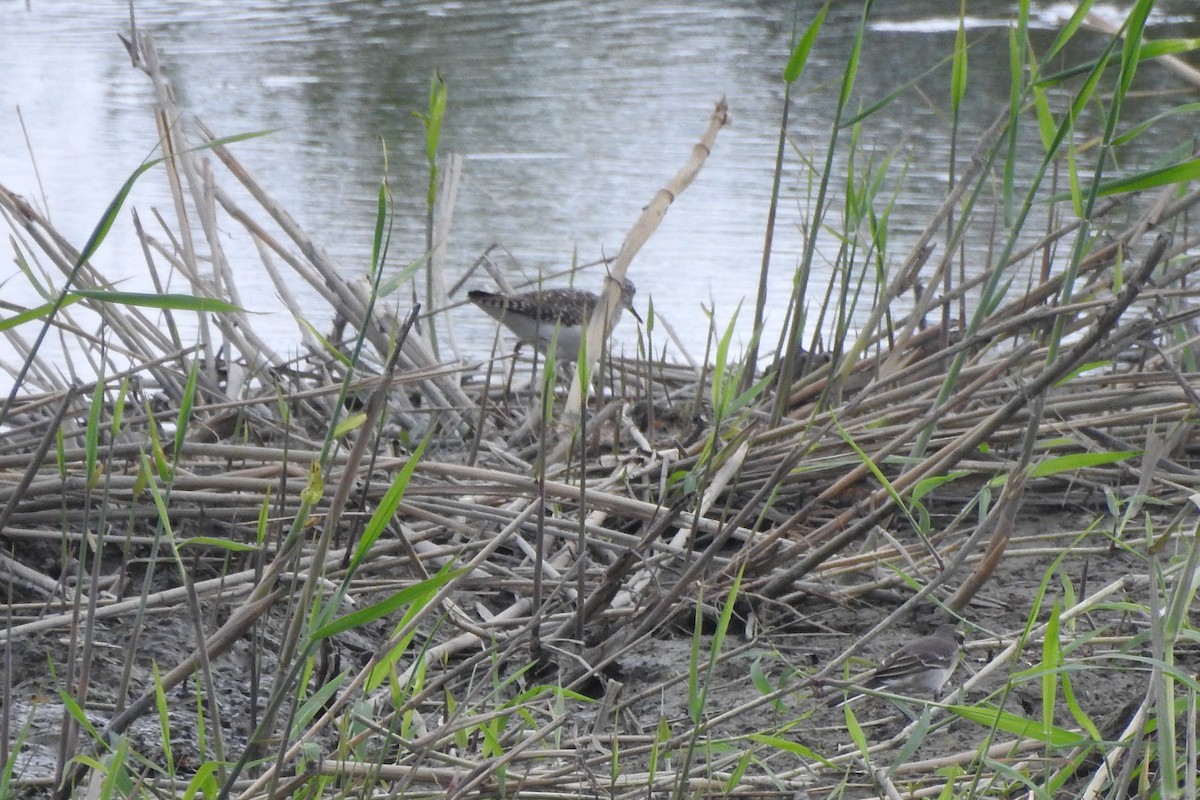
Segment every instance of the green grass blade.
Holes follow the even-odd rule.
[[[104,403],[104,377],[103,372],[97,378],[87,418],[85,434],[85,464],[87,479],[87,485],[91,488],[97,478],[98,448],[100,421]],[[100,368],[103,369],[103,361]]]
[[[185,294],[157,294],[130,292],[121,292],[105,290],[87,290],[79,289],[71,292],[67,299],[76,297],[100,302],[132,306],[173,310],[219,313],[246,312],[236,305],[222,300]]]
[[[747,738],[751,741],[762,744],[795,755],[804,760],[817,762],[829,769],[834,770],[840,769],[833,762],[810,748],[796,741],[766,734],[752,733]]]
[[[1102,182],[1097,189],[1097,196],[1103,197],[1128,192],[1142,191],[1172,184],[1189,182],[1200,178],[1200,157],[1179,163],[1171,166],[1147,171],[1124,177]]]
[[[966,42],[965,27],[966,0],[962,0],[960,4],[960,12],[954,47],[951,75],[951,106],[956,117],[959,112],[961,104],[966,92],[968,69],[968,58]]]
[[[1057,703],[1057,676],[1061,663],[1061,654],[1059,648],[1059,620],[1060,608],[1057,600],[1055,600],[1048,616],[1042,644],[1041,702],[1042,722],[1043,729],[1047,729],[1053,725],[1055,710]]]
[[[199,370],[199,360],[193,360],[177,416],[173,455],[176,460],[180,458],[194,404]]]
[[[995,728],[1018,737],[1036,740],[1054,747],[1074,747],[1088,742],[1087,738],[1071,730],[1051,725],[987,706],[971,706],[949,705],[945,708],[955,715],[988,728]]]
[[[43,304],[21,312],[11,317],[0,320],[0,333],[30,321],[44,317],[61,308],[79,302],[82,298],[76,296],[67,298],[60,304],[52,302]]]
[[[174,749],[171,745],[171,733],[169,704],[163,686],[157,661],[151,661],[155,705],[158,716],[159,732],[161,739],[164,762],[163,767],[169,776],[175,776],[174,755]]]
[[[830,2],[826,2],[818,12],[797,43],[785,67],[783,78],[786,83],[790,84],[795,82],[802,74],[818,34],[822,26],[830,6]]]
[[[1029,477],[1044,477],[1065,472],[1071,472],[1086,468],[1120,462],[1140,455],[1141,451],[1130,450],[1122,451],[1071,454],[1049,458],[1039,462],[1032,467],[1029,473]]]
[[[398,506],[418,465],[433,432],[431,430],[408,459],[404,466],[395,478],[368,522],[348,567],[348,573],[353,574],[369,554],[371,548],[386,529],[388,524],[394,517]]]
[[[448,562],[439,572],[427,579],[401,590],[382,600],[367,607],[343,616],[326,625],[315,630],[311,635],[314,641],[331,637],[339,633],[365,625],[391,613],[403,606],[411,604],[421,606],[439,590],[449,582],[464,574],[464,569],[454,569]]]
[[[335,426],[333,436],[336,439],[341,439],[349,433],[359,428],[366,422],[367,414],[359,412],[349,415]]]
[[[1094,0],[1084,0],[1080,2],[1066,23],[1062,25],[1050,47],[1043,57],[1043,61],[1049,61],[1072,39],[1084,22],[1087,14],[1094,4]]]

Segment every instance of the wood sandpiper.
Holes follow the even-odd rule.
[[[588,320],[599,299],[594,292],[575,288],[556,288],[512,294],[473,290],[468,293],[469,300],[489,315],[503,324],[518,337],[517,350],[523,344],[531,344],[544,354],[557,336],[555,349],[560,363],[572,362],[576,360]],[[621,296],[612,321],[614,327],[626,307],[640,323],[641,318],[631,304],[636,290],[632,281],[625,279],[622,286]]]

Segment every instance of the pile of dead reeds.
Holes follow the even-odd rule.
[[[556,423],[564,400],[553,391],[506,398],[498,390],[507,368],[439,359],[429,336],[451,298],[437,295],[427,316],[386,312],[375,282],[348,277],[207,130],[201,150],[187,136],[148,39],[131,49],[158,91],[163,164],[175,193],[175,220],[155,213],[156,233],[132,216],[155,286],[186,278],[193,300],[118,294],[79,251],[22,199],[0,186],[0,205],[26,269],[54,268],[69,278],[41,309],[12,309],[4,331],[26,367],[7,366],[16,386],[1,415],[0,522],[10,602],[4,646],[47,654],[61,665],[58,682],[6,672],[6,728],[21,731],[39,696],[54,695],[66,743],[39,773],[35,743],[13,736],[1,759],[27,785],[75,786],[80,779],[162,794],[223,787],[237,796],[514,793],[543,796],[815,792],[840,768],[884,782],[865,752],[819,753],[789,733],[812,712],[811,693],[851,651],[813,665],[783,657],[759,673],[763,651],[787,652],[795,620],[885,595],[895,601],[878,630],[915,606],[936,603],[969,618],[976,595],[1007,557],[1042,546],[1018,530],[1021,506],[1081,508],[1119,531],[1145,524],[1148,507],[1177,511],[1197,490],[1195,314],[1187,217],[1200,192],[1121,196],[1102,210],[1127,219],[1074,251],[1079,222],[1065,223],[1000,259],[975,282],[942,289],[956,249],[931,262],[929,243],[946,222],[940,214],[875,300],[881,312],[824,358],[791,365],[783,349],[768,371],[737,362],[721,335],[705,363],[672,365],[634,359],[605,361],[589,411],[565,434]],[[255,332],[216,232],[235,223],[251,238],[284,303],[302,320],[288,284],[299,277],[322,296],[351,333],[334,342],[301,325],[305,356],[287,359]],[[204,644],[150,676],[146,635],[163,615],[180,617],[182,641]],[[971,320],[953,314],[987,284],[1012,274],[1039,275]],[[99,647],[115,648],[140,678],[109,687],[89,659]],[[676,641],[677,669],[632,686],[637,662]],[[46,319],[72,364],[52,364],[25,332]],[[1051,624],[1061,626],[1119,590],[1114,583],[1064,605]],[[262,702],[240,716],[219,713],[237,679]],[[1007,669],[1021,651],[1003,638],[973,680]],[[1173,597],[1184,556],[1148,579]],[[739,702],[716,700],[715,677],[744,684]],[[136,722],[163,719],[161,740],[130,738]],[[250,640],[252,669],[228,669],[228,653]],[[721,647],[735,630],[749,639],[760,661],[737,661],[752,646]],[[232,178],[259,204],[243,209],[223,186]],[[197,338],[185,341],[174,316],[198,314]],[[985,180],[980,156],[952,198]],[[1155,541],[1185,551],[1173,520]],[[1047,620],[1034,614],[1022,642],[1038,642]],[[1005,118],[979,142],[980,154],[997,147]],[[940,783],[931,761],[906,780]],[[100,327],[73,318],[75,304],[100,317]],[[210,152],[227,171],[219,175],[201,160]]]

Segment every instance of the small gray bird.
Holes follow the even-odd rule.
[[[518,338],[518,351],[521,344],[531,344],[544,354],[552,340],[557,339],[556,350],[559,363],[572,362],[576,360],[586,324],[599,299],[595,293],[581,289],[564,288],[531,291],[512,295],[475,290],[468,292],[468,297],[471,302],[511,330]],[[624,279],[620,299],[611,323],[614,327],[623,309],[628,309],[640,323],[641,319],[632,304],[636,289],[632,281]]]
[[[939,626],[933,634],[919,638],[903,646],[884,659],[860,685],[866,689],[875,689],[885,687],[905,692],[917,692],[937,695],[950,678],[959,663],[960,651],[964,636],[954,625],[946,623]],[[847,699],[834,697],[826,705],[832,708],[854,699],[857,695]]]

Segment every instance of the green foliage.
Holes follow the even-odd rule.
[[[177,415],[174,442],[173,457],[177,460],[181,455],[194,405],[199,368],[199,362],[193,360]]]
[[[955,39],[951,77],[951,105],[956,119],[959,113],[962,101],[966,93],[968,65],[968,61],[965,28],[966,0],[961,0],[958,25]]]
[[[349,579],[367,557],[371,548],[385,530],[393,518],[429,442],[432,430],[407,460],[404,466],[397,475],[372,515],[356,548],[348,570],[349,574],[346,579],[347,589]]]
[[[968,706],[960,705],[950,705],[944,706],[953,714],[987,728],[994,728],[1017,737],[1039,741],[1056,748],[1066,748],[1092,743],[1088,738],[1070,730],[1048,723],[1045,719],[1035,720],[1015,714],[982,703]]]
[[[175,775],[174,751],[171,742],[170,712],[157,661],[151,663],[156,712],[158,716],[160,742],[163,754],[163,762],[162,766],[167,775]]]
[[[830,6],[830,2],[826,2],[817,13],[796,44],[782,74],[784,81],[789,84],[796,82],[802,74]]]
[[[358,429],[366,422],[367,418],[366,414],[361,412],[352,414],[340,421],[334,429],[333,435],[335,439],[341,439],[350,433]]]
[[[439,71],[431,80],[428,105],[426,112],[417,114],[425,128],[425,153],[429,169],[429,176],[426,201],[428,206],[433,207],[436,197],[438,171],[436,162],[440,144],[441,130],[445,114],[447,99],[447,88],[444,77]]]
[[[463,574],[463,570],[455,570],[447,563],[439,572],[427,579],[392,594],[383,600],[361,609],[342,616],[332,622],[313,631],[311,638],[315,641],[327,638],[349,630],[361,627],[390,614],[402,607],[409,606],[419,610],[446,584]]]
[[[1141,455],[1141,451],[1129,450],[1125,451],[1075,453],[1043,459],[1030,467],[1029,477],[1034,478],[1045,477],[1097,466],[1121,462]]]
[[[89,407],[85,433],[85,466],[89,490],[93,488],[99,478],[98,465],[98,447],[100,424],[104,403],[104,375],[102,370],[97,379],[93,392],[92,401]]]

